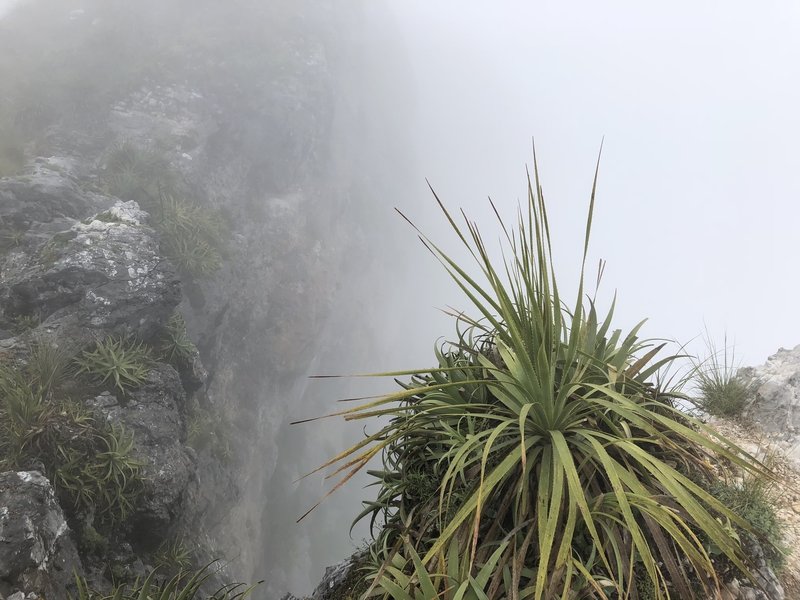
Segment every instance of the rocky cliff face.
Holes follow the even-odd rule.
[[[365,253],[371,235],[353,218],[368,200],[357,172],[358,152],[341,143],[343,132],[356,141],[362,135],[345,116],[353,107],[336,78],[349,51],[336,28],[344,18],[358,18],[357,6],[342,16],[328,2],[233,3],[225,8],[182,1],[170,9],[149,1],[131,11],[93,1],[77,7],[43,1],[28,3],[0,23],[0,38],[17,60],[0,60],[4,81],[16,82],[0,109],[0,129],[18,144],[0,151],[0,358],[22,370],[36,347],[67,348],[71,361],[106,339],[142,342],[153,350],[145,379],[129,390],[72,373],[68,399],[105,431],[124,431],[142,483],[123,522],[103,530],[88,503],[73,507],[55,466],[34,460],[0,476],[0,501],[0,525],[0,598],[19,593],[66,599],[73,568],[103,590],[114,580],[132,579],[187,547],[196,565],[215,559],[230,559],[222,580],[268,580],[260,593],[269,598],[314,579],[307,532],[287,527],[308,500],[293,496],[291,481],[312,462],[297,458],[303,451],[287,432],[310,367],[342,344],[341,327],[329,320],[333,310],[346,319],[364,308],[341,300],[343,284],[352,275],[348,256]],[[163,346],[177,313],[186,324],[186,355],[172,361]],[[26,40],[21,33],[36,23],[49,39]],[[17,516],[34,504],[39,507],[22,529]],[[35,45],[53,60],[35,63]],[[324,412],[320,404],[307,406],[300,416]],[[68,45],[72,62],[59,53],[59,43]],[[283,454],[297,452],[289,468]],[[364,334],[357,325],[348,328],[353,336]],[[365,334],[359,352],[367,352]]]
[[[753,382],[756,391],[752,400],[745,410],[745,416],[759,424],[762,429],[782,445],[791,458],[800,466],[800,345],[792,349],[779,349],[774,355],[770,356],[764,365],[743,369],[741,373]]]
[[[24,176],[0,180],[0,219],[16,237],[0,258],[0,350],[4,363],[20,370],[39,364],[34,354],[42,348],[61,349],[65,362],[108,336],[134,338],[155,345],[181,298],[180,283],[174,268],[162,254],[156,232],[147,225],[148,217],[133,200],[125,202],[87,189],[88,182],[71,171],[68,160],[36,160]],[[29,471],[3,473],[0,488],[1,535],[4,556],[0,561],[0,592],[44,594],[47,598],[65,598],[74,585],[74,573],[87,574],[102,587],[108,578],[142,573],[147,555],[185,526],[186,499],[198,489],[196,452],[186,445],[187,392],[174,366],[158,360],[151,364],[144,382],[126,394],[108,382],[95,384],[69,370],[73,382],[40,401],[65,411],[80,410],[81,417],[57,425],[44,420],[26,443],[49,444],[42,436],[58,435],[58,426],[76,426],[86,418],[131,436],[132,456],[142,469],[141,488],[123,525],[106,528],[104,544],[117,543],[116,557],[108,560],[87,548],[100,519],[89,507],[69,503],[68,460],[60,462],[37,452],[2,459]],[[69,455],[73,447],[69,437],[53,442],[58,452]],[[4,386],[4,401],[10,402],[11,392]],[[105,452],[125,453],[124,449],[108,447]],[[5,426],[11,409],[4,403]],[[16,431],[3,428],[6,436]],[[44,477],[56,478],[55,485]]]

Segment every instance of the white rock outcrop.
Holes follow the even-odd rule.
[[[790,350],[781,348],[769,358],[764,365],[742,369],[739,373],[755,382],[756,394],[745,410],[744,416],[756,423],[764,431],[781,444],[782,448],[791,459],[800,465],[800,345]]]

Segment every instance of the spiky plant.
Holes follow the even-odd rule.
[[[225,239],[225,222],[216,212],[197,204],[172,195],[162,194],[158,205],[154,210],[156,217],[155,225],[161,235],[163,249],[176,266],[194,277],[202,278],[210,276],[220,268],[222,264]]]
[[[188,334],[185,321],[182,315],[176,311],[168,321],[162,336],[162,341],[159,347],[161,357],[172,364],[181,364],[189,362],[197,353],[197,349],[195,345]]]
[[[63,396],[59,388],[67,355],[41,341],[32,346],[28,364],[23,368],[16,368],[12,365],[0,363],[0,470],[37,468],[49,477],[67,511],[91,512],[104,524],[120,523],[132,512],[142,489],[141,463],[133,455],[133,437],[120,426],[110,426],[94,418],[82,404]]]
[[[244,584],[232,584],[220,586],[213,592],[206,593],[202,590],[209,584],[209,580],[215,573],[209,565],[193,572],[182,572],[169,579],[159,580],[158,574],[155,570],[142,580],[138,580],[130,585],[125,584],[117,586],[109,595],[92,590],[84,578],[76,577],[77,596],[69,596],[70,600],[243,600],[251,594],[255,586],[248,587]]]
[[[31,381],[28,373],[9,364],[0,363],[0,470],[18,465],[26,458],[37,453],[61,420],[58,409],[46,400],[46,392],[37,381]]]
[[[150,349],[141,342],[122,337],[112,337],[97,342],[92,350],[85,350],[75,361],[78,368],[78,373],[85,373],[102,385],[110,381],[119,391],[123,393],[142,384],[146,379],[152,363]]]
[[[751,532],[750,525],[707,492],[707,484],[716,479],[710,460],[720,456],[750,473],[764,473],[764,467],[753,457],[675,407],[676,394],[650,382],[651,377],[675,358],[653,359],[661,347],[637,339],[641,324],[626,334],[611,326],[614,306],[601,318],[593,301],[584,299],[584,273],[594,207],[597,172],[593,183],[583,247],[583,263],[576,301],[567,307],[553,273],[549,225],[534,156],[533,182],[529,174],[527,211],[520,210],[516,231],[499,221],[510,252],[504,265],[491,258],[475,223],[460,226],[437,198],[446,218],[479,267],[483,283],[422,234],[421,239],[469,299],[476,314],[456,313],[457,340],[436,348],[437,367],[381,374],[411,379],[398,391],[334,414],[349,420],[380,418],[376,431],[319,468],[338,467],[331,476],[342,475],[330,494],[379,456],[383,469],[370,471],[380,491],[358,518],[370,517],[375,532],[371,593],[399,599],[521,599],[638,598],[638,590],[652,586],[655,598],[694,598],[720,591],[720,583],[709,545],[748,578],[750,565],[730,524]],[[419,493],[419,481],[435,481],[434,492]]]
[[[226,222],[218,212],[186,198],[187,186],[182,184],[179,173],[172,168],[164,156],[151,149],[138,146],[130,142],[123,142],[115,147],[109,154],[106,165],[105,181],[110,192],[124,199],[136,199],[151,215],[151,223],[160,235],[162,249],[175,265],[192,277],[200,278],[212,276],[222,266],[227,232]]]
[[[712,415],[726,417],[736,417],[740,416],[750,400],[754,397],[758,383],[743,376],[736,361],[734,346],[729,346],[726,334],[722,349],[719,349],[707,335],[708,358],[695,367],[699,397],[697,401],[699,406],[706,412]]]
[[[173,572],[177,571],[184,572],[192,565],[192,552],[185,542],[182,538],[172,538],[164,541],[154,553],[153,558],[156,567],[164,570],[168,572]]]
[[[173,190],[178,188],[178,178],[169,165],[168,161],[151,148],[139,146],[129,141],[125,141],[116,145],[110,152],[106,162],[105,179],[109,192],[125,200],[136,200],[150,210],[154,201],[163,190]]]
[[[86,432],[85,439],[80,442],[63,443],[57,447],[58,456],[52,461],[55,465],[53,479],[57,489],[65,491],[73,503],[70,509],[94,512],[98,519],[112,525],[122,522],[133,512],[142,490],[142,462],[134,456],[133,435],[127,432],[120,425],[102,428],[92,421]]]
[[[30,383],[39,387],[45,394],[49,394],[63,384],[70,375],[72,354],[69,348],[64,343],[54,343],[44,338],[38,338],[30,345],[29,352],[27,370],[32,379]]]

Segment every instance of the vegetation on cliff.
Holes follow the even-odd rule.
[[[26,363],[22,366],[0,360],[0,470],[39,469],[48,477],[60,494],[65,508],[71,513],[90,513],[97,523],[111,528],[127,517],[133,509],[141,489],[141,463],[132,456],[133,437],[120,426],[107,425],[93,415],[80,401],[82,390],[68,379],[75,373],[69,352],[42,340],[31,345]]]
[[[249,596],[254,587],[249,587],[244,584],[232,584],[224,585],[211,592],[203,592],[204,588],[215,573],[207,566],[196,571],[182,572],[170,578],[159,578],[159,574],[155,571],[142,580],[129,585],[125,584],[115,586],[111,593],[102,593],[92,590],[85,580],[81,578],[77,579],[77,595],[73,599],[71,595],[69,600],[201,600],[243,600]]]
[[[163,252],[184,274],[196,278],[210,277],[221,267],[228,235],[225,219],[215,211],[189,199],[190,194],[187,186],[165,158],[153,149],[139,147],[129,142],[125,142],[110,150],[104,173],[105,185],[110,193],[125,200],[134,200],[151,215],[154,228],[158,231]]]
[[[601,317],[592,296],[587,298],[584,277],[594,206],[594,184],[586,224],[581,273],[575,303],[566,305],[554,275],[548,219],[534,159],[534,177],[528,179],[528,203],[514,231],[500,221],[508,252],[504,265],[493,260],[476,225],[467,219],[464,227],[439,203],[448,221],[478,265],[484,284],[422,234],[421,238],[472,303],[475,314],[455,313],[457,339],[435,348],[436,368],[379,374],[394,377],[409,377],[400,390],[335,414],[349,420],[380,419],[379,429],[320,468],[335,466],[340,486],[379,456],[383,467],[370,471],[379,490],[358,518],[369,518],[375,535],[370,547],[369,593],[396,599],[591,598],[690,598],[719,593],[728,568],[753,581],[757,580],[740,540],[746,535],[758,535],[752,524],[710,492],[720,479],[714,463],[725,462],[754,477],[770,477],[768,470],[751,455],[680,409],[681,394],[658,377],[677,357],[655,359],[662,346],[638,339],[639,325],[627,334],[612,328],[613,308]]]

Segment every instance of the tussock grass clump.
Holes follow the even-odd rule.
[[[92,350],[85,350],[75,361],[79,374],[85,373],[97,383],[102,385],[110,381],[122,393],[139,386],[145,381],[152,365],[152,359],[150,350],[142,341],[136,341],[123,337],[116,337],[112,336],[98,342]]]
[[[155,223],[162,239],[162,249],[178,268],[196,278],[203,278],[211,276],[221,267],[227,232],[224,220],[217,213],[190,201],[168,195],[162,195],[159,205],[153,210],[156,217]]]
[[[152,224],[160,234],[162,250],[178,268],[196,278],[204,278],[213,275],[222,265],[228,232],[224,219],[215,211],[187,198],[189,195],[179,176],[163,156],[151,149],[141,148],[129,142],[124,142],[112,151],[107,161],[105,177],[109,191],[122,198],[135,200],[152,215]]]
[[[27,369],[32,384],[49,393],[62,387],[73,372],[69,363],[73,356],[73,352],[67,345],[51,343],[43,339],[38,339],[31,344],[28,359]]]
[[[18,335],[22,334],[36,328],[40,323],[40,316],[37,314],[23,314],[14,316],[11,323],[13,332]]]
[[[774,497],[761,486],[746,478],[745,480],[731,483],[717,482],[713,484],[710,490],[713,495],[749,523],[761,539],[766,540],[765,549],[765,555],[770,565],[778,573],[784,565],[786,560],[782,529],[783,524],[776,514],[774,507]]]
[[[168,321],[165,328],[159,348],[160,356],[169,363],[175,365],[180,365],[188,363],[197,353],[197,349],[188,334],[185,321],[183,317],[179,312],[175,312]]]
[[[172,538],[164,541],[154,553],[153,558],[156,567],[169,572],[184,572],[192,565],[192,553],[190,549],[182,538]]]
[[[179,179],[170,166],[167,160],[153,149],[142,147],[128,141],[116,145],[109,154],[106,161],[104,177],[108,191],[114,195],[124,200],[134,200],[144,206],[151,204],[164,191],[174,192],[179,186]]]
[[[718,480],[710,459],[717,455],[747,473],[767,473],[763,465],[716,432],[678,409],[679,393],[650,380],[676,358],[654,359],[663,346],[638,339],[639,326],[626,333],[612,328],[613,306],[603,317],[585,293],[584,276],[594,205],[594,185],[586,223],[581,274],[575,303],[566,304],[553,273],[549,223],[534,160],[534,179],[529,178],[527,211],[520,211],[516,230],[499,223],[506,242],[505,263],[492,260],[477,225],[467,219],[461,226],[439,201],[446,218],[478,266],[478,279],[422,234],[421,239],[468,298],[474,313],[454,312],[457,339],[435,347],[436,367],[379,374],[407,378],[400,390],[336,413],[349,421],[379,418],[375,431],[319,468],[334,466],[341,477],[331,493],[378,457],[383,465],[370,471],[379,492],[357,518],[369,518],[373,529],[371,594],[398,600],[639,598],[638,590],[647,590],[653,599],[713,597],[721,590],[717,559],[706,550],[709,543],[746,578],[751,577],[748,560],[730,523],[749,533],[753,526],[697,483]]]
[[[94,511],[100,519],[112,522],[122,521],[132,513],[141,494],[141,469],[143,464],[133,456],[134,442],[133,435],[127,432],[121,426],[101,427],[91,418],[85,431],[87,438],[84,442],[61,446],[59,450],[62,460],[55,471],[54,481],[57,487],[65,491],[73,500],[73,508],[85,512]]]
[[[204,278],[213,275],[222,265],[226,231],[224,222],[217,213],[189,201],[171,196],[162,196],[160,205],[155,209],[156,225],[162,240],[162,249],[177,267],[196,278]]]
[[[736,363],[734,350],[728,346],[726,337],[722,350],[718,350],[710,339],[707,343],[709,354],[707,359],[695,367],[697,385],[699,396],[697,403],[700,408],[711,415],[725,417],[738,417],[753,398],[759,383],[742,375]]]
[[[700,406],[711,415],[727,417],[736,417],[740,415],[753,395],[754,391],[754,386],[743,378],[737,375],[717,377],[718,374],[707,374],[701,376],[700,387],[701,396]]]
[[[99,522],[112,525],[125,519],[133,509],[141,491],[141,464],[133,456],[133,437],[121,428],[98,422],[79,401],[72,398],[63,388],[71,374],[71,352],[39,340],[30,349],[27,365],[22,366],[0,362],[0,470],[36,469],[41,471],[51,480],[67,511],[93,513]]]

